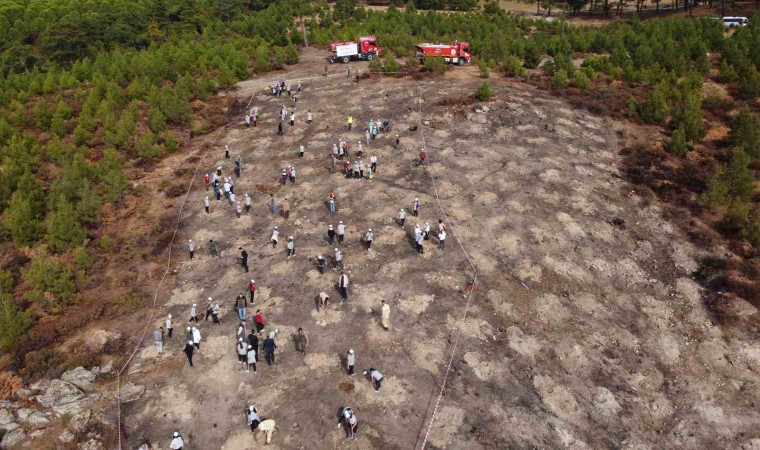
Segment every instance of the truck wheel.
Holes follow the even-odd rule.
[[[348,56],[344,56],[342,59],[343,63],[347,63],[349,62],[349,58]]]
[[[461,66],[465,65],[466,64],[466,60],[464,58],[460,57],[458,60],[457,64]]]
[[[372,53],[368,53],[366,57],[367,61],[372,61],[373,57],[373,54]]]

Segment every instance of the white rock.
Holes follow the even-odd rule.
[[[22,429],[16,429],[5,434],[0,442],[0,447],[4,448],[8,448],[18,444],[27,439],[26,432]]]
[[[75,415],[70,421],[68,425],[74,432],[79,433],[84,432],[87,428],[93,416],[92,410],[86,410],[88,411],[83,411]]]
[[[36,400],[43,406],[49,408],[75,402],[83,398],[84,394],[78,387],[66,381],[55,379],[50,384],[43,394],[36,397]]]
[[[36,410],[25,408],[23,408],[16,411],[20,422],[26,423],[34,427],[42,427],[47,425],[51,422],[48,415]]]
[[[5,425],[14,421],[14,417],[10,410],[4,408],[0,408],[0,425]]]
[[[145,391],[145,387],[141,385],[137,385],[130,382],[122,386],[120,398],[122,403],[129,403],[135,401],[141,397]]]
[[[45,379],[41,379],[29,386],[30,389],[34,391],[43,391],[47,389],[51,383],[50,380]]]
[[[95,439],[91,439],[83,443],[79,444],[77,448],[81,450],[103,450],[104,448],[101,442]]]
[[[481,108],[483,112],[487,112],[491,109],[487,106],[482,106]]]
[[[9,423],[1,425],[0,426],[0,430],[3,431],[8,432],[16,429],[19,428],[19,424],[15,422],[9,422]]]
[[[67,371],[61,376],[61,379],[68,382],[73,384],[81,389],[85,390],[90,388],[92,383],[95,379],[95,374],[89,371],[82,367],[77,367],[77,368]]]
[[[40,437],[46,433],[46,430],[42,429],[40,429],[33,431],[29,436],[33,439]]]
[[[72,442],[75,438],[75,436],[72,432],[68,430],[64,430],[59,436],[58,438],[61,442],[68,443]]]
[[[487,119],[485,115],[483,114],[475,114],[469,119],[472,121],[476,123],[483,124],[487,123]]]

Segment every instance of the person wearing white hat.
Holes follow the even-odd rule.
[[[247,423],[251,430],[251,432],[255,432],[260,422],[260,419],[256,407],[251,404],[246,411],[246,415]]]
[[[342,260],[342,254],[338,248],[335,248],[334,265],[333,270],[336,270],[338,266],[342,269],[344,268]]]
[[[317,257],[317,267],[321,276],[324,274],[325,260],[324,256],[320,253]]]
[[[183,350],[187,357],[189,364],[190,367],[193,367],[193,361],[192,361],[194,349],[193,341],[192,340],[188,340]]]
[[[342,296],[344,300],[347,300],[348,295],[348,291],[349,281],[348,276],[343,272],[341,272],[338,285],[340,289],[341,293]]]
[[[206,314],[204,320],[205,321],[212,317],[213,311],[212,297],[208,297],[206,308]]]
[[[423,229],[423,237],[425,241],[429,240],[429,235],[431,228],[429,223],[427,222],[425,222]]]
[[[367,234],[366,232],[365,238],[367,246],[367,251],[371,250],[372,242],[373,238],[373,234],[371,229],[368,229]]]
[[[198,323],[197,312],[197,304],[194,303],[191,307],[190,316],[189,322],[193,322]]]
[[[339,221],[339,223],[337,227],[337,234],[338,242],[340,243],[344,241],[345,230],[345,226],[342,221]]]
[[[188,242],[189,255],[190,259],[193,259],[194,255],[195,248],[195,244],[192,239],[189,239]]]
[[[398,219],[399,217],[399,226],[403,228],[406,217],[406,214],[403,208],[401,210],[400,208]]]
[[[246,193],[245,196],[244,200],[246,213],[247,215],[248,213],[249,215],[252,202],[252,199],[250,195]]]
[[[372,172],[375,173],[376,173],[377,169],[377,163],[378,159],[376,155],[373,154],[370,159],[370,167]]]
[[[334,241],[335,233],[334,229],[332,224],[330,224],[329,223],[327,232],[328,238],[328,243],[332,245]]]
[[[182,438],[179,433],[175,431],[173,434],[173,437],[170,443],[169,448],[172,450],[182,450],[183,446],[184,446],[184,442]]]
[[[289,235],[288,240],[286,245],[288,256],[288,258],[295,255],[294,241],[294,237]]]
[[[355,358],[354,350],[350,349],[347,354],[346,358],[347,368],[347,372],[349,376],[354,376]]]
[[[171,338],[173,333],[172,320],[172,315],[170,314],[169,313],[165,321],[165,326],[167,331],[168,337],[169,338]]]
[[[349,438],[355,439],[356,435],[358,431],[358,422],[356,417],[353,412],[352,408],[348,407],[344,407],[341,411],[338,427],[344,426],[346,430],[347,436]]]
[[[229,149],[228,145],[225,145],[225,159],[229,159],[230,158]]]
[[[245,364],[246,363],[247,353],[247,347],[245,343],[244,342],[243,338],[238,338],[237,348],[238,360],[241,364]]]
[[[204,203],[205,212],[208,214],[210,214],[210,200],[208,196],[205,196]]]
[[[254,279],[251,279],[249,283],[248,288],[250,295],[250,303],[252,304],[254,300],[256,288],[256,284]]]
[[[413,204],[413,216],[418,217],[420,207],[420,203],[417,197],[414,201]]]
[[[186,329],[186,339],[192,343],[193,339],[193,337],[192,328],[188,326]]]
[[[202,337],[200,331],[196,328],[198,327],[192,327],[193,343],[196,349],[200,351],[200,345],[201,339]]]

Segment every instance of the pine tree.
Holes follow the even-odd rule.
[[[652,124],[663,124],[667,118],[668,112],[668,105],[665,96],[658,87],[649,92],[643,102],[637,108],[639,115],[645,123]]]
[[[55,201],[48,217],[46,239],[56,251],[61,252],[82,244],[87,234],[77,219],[77,215],[71,203],[63,196],[59,196]]]
[[[731,122],[730,138],[733,145],[743,147],[749,156],[754,159],[760,159],[760,115],[755,114],[748,108],[743,108]]]
[[[10,349],[19,337],[23,335],[31,326],[33,322],[30,314],[26,311],[22,311],[14,304],[12,295],[8,293],[0,293],[0,347],[6,350]]]
[[[102,201],[97,191],[92,187],[90,182],[84,182],[78,194],[79,201],[76,206],[77,217],[79,222],[81,223],[93,225],[99,221]]]
[[[19,180],[17,189],[13,194],[8,208],[4,215],[4,224],[10,232],[16,245],[20,247],[33,245],[42,235],[42,221],[45,211],[45,197],[43,189],[29,172],[25,172]]]
[[[677,129],[683,127],[685,134],[686,141],[699,142],[704,136],[705,132],[701,107],[701,100],[698,93],[692,93],[687,95],[682,106],[678,109],[674,115],[674,125]]]
[[[25,292],[24,297],[29,301],[41,303],[45,306],[62,306],[68,304],[77,299],[77,290],[74,273],[70,268],[51,257],[44,251],[40,251],[32,260],[27,269],[20,270],[25,283],[31,287]]]
[[[105,202],[116,202],[120,200],[123,192],[129,186],[128,181],[124,173],[117,153],[114,149],[110,148],[104,151],[103,158],[98,165],[98,169],[99,177],[103,184],[104,198]]]
[[[148,113],[148,120],[150,128],[154,133],[161,133],[166,127],[166,118],[159,108],[155,106],[150,106]]]

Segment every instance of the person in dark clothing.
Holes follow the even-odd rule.
[[[275,353],[276,345],[274,339],[270,337],[266,338],[263,343],[263,347],[265,354],[265,358],[268,365],[271,366],[275,361]]]
[[[241,264],[243,268],[244,268],[246,273],[249,271],[248,264],[248,253],[242,248],[243,247],[239,248],[241,256]]]
[[[194,345],[192,340],[188,340],[183,350],[187,357],[190,367],[193,367],[193,361],[192,361],[194,350]]]
[[[335,236],[335,231],[332,225],[330,225],[332,224],[328,225],[328,230],[327,232],[328,236],[328,240],[329,244],[333,244]]]
[[[255,333],[253,329],[252,329],[247,336],[249,344],[256,352],[255,358],[258,363],[259,357],[259,340]]]
[[[277,135],[282,136],[283,134],[283,128],[282,121],[280,121],[278,125],[278,128]]]

